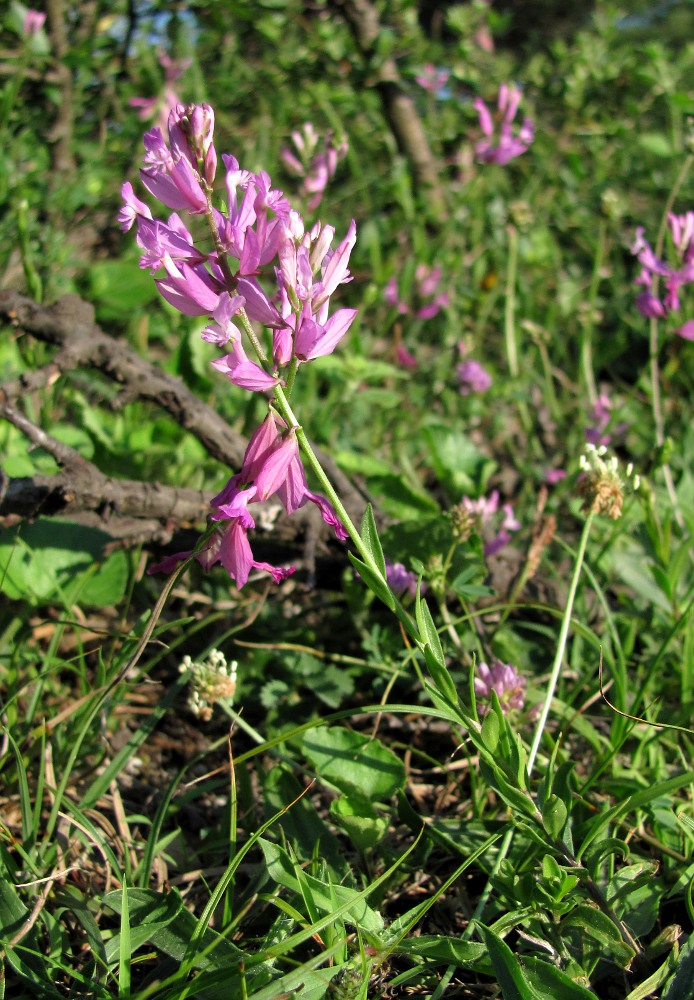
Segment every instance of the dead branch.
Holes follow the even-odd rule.
[[[68,296],[53,305],[42,306],[13,291],[0,291],[0,318],[58,349],[49,364],[38,370],[24,373],[15,381],[0,387],[0,416],[21,430],[33,446],[40,447],[53,456],[61,470],[58,474],[16,478],[0,475],[0,516],[10,519],[60,515],[97,526],[127,543],[169,540],[174,530],[183,525],[199,525],[209,513],[209,495],[199,491],[109,477],[72,448],[54,438],[32,422],[22,411],[18,402],[28,393],[54,384],[59,377],[78,369],[96,369],[124,388],[119,400],[146,400],[161,407],[201,442],[210,456],[232,469],[241,467],[246,443],[215,411],[192,394],[180,381],[162,372],[125,344],[107,335],[95,324],[93,308],[75,296]],[[317,542],[330,536],[313,508],[298,510],[290,519],[279,516],[279,504],[260,528],[268,545],[279,550],[297,547],[302,537],[306,564],[313,567]],[[350,514],[358,521],[365,505],[361,495],[328,457],[318,451],[324,466],[335,483]]]

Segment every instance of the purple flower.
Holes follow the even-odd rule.
[[[499,492],[495,489],[488,498],[484,497],[473,500],[466,496],[462,498],[462,508],[474,516],[477,522],[477,530],[485,541],[484,548],[485,557],[494,555],[511,541],[511,532],[519,530],[521,526],[514,514],[510,504],[505,504],[501,507],[502,517],[497,533],[494,534],[495,521],[498,524],[499,502]]]
[[[550,485],[555,485],[565,479],[567,475],[566,470],[557,468],[558,469],[548,469],[545,473],[545,480]]]
[[[418,577],[414,572],[407,570],[403,564],[398,562],[394,563],[386,558],[386,579],[389,587],[396,595],[400,596],[407,594],[412,597],[416,597]],[[421,591],[425,591],[425,585],[422,585]]]
[[[498,95],[498,105],[499,135],[495,138],[494,120],[485,102],[480,98],[475,98],[474,106],[478,113],[480,129],[485,137],[476,144],[475,151],[478,159],[482,162],[504,165],[526,151],[534,140],[534,127],[532,121],[526,117],[514,136],[513,129],[513,122],[517,112],[522,92],[518,88],[505,84],[501,84]]]
[[[475,694],[486,701],[490,701],[494,690],[499,698],[502,710],[506,714],[513,709],[522,709],[525,699],[526,681],[511,664],[505,664],[494,658],[489,666],[484,660],[477,665],[477,675],[474,679]],[[479,707],[483,715],[490,709],[488,703]]]
[[[459,383],[459,390],[461,395],[465,396],[473,392],[481,393],[486,391],[492,386],[492,379],[490,375],[479,362],[470,359],[460,363],[457,367],[457,376]]]
[[[641,270],[634,283],[644,289],[635,300],[636,307],[643,316],[650,319],[663,319],[680,308],[680,290],[694,282],[694,212],[689,211],[681,215],[669,213],[667,219],[674,249],[679,259],[676,267],[657,257],[644,235],[644,227],[638,227],[631,251],[637,258],[641,266]],[[673,332],[690,340],[689,321]],[[662,278],[666,290],[662,298],[658,294],[658,284]]]
[[[417,304],[414,313],[418,319],[431,319],[443,308],[448,305],[448,293],[438,291],[442,273],[442,269],[438,266],[430,267],[425,264],[419,264],[415,271],[414,294]],[[396,307],[399,313],[403,315],[410,312],[410,307],[399,298],[398,289],[396,278],[392,276],[388,281],[384,290],[384,299],[388,305]]]

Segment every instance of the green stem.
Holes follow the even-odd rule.
[[[528,759],[527,770],[530,777],[542,737],[559,677],[566,648],[574,603],[584,559],[585,553],[594,515],[592,511],[587,515],[580,541],[572,578],[559,636],[555,657],[540,716],[537,723],[534,737]]]
[[[509,239],[509,246],[505,301],[505,340],[508,366],[510,374],[513,378],[517,378],[519,374],[518,356],[515,332],[515,292],[517,272],[518,250],[518,234],[515,226],[509,224],[507,228]]]
[[[597,391],[593,367],[592,344],[595,310],[605,249],[606,226],[603,219],[600,224],[598,239],[588,297],[588,313],[583,328],[581,348],[581,367],[590,403],[593,407],[597,400]]]

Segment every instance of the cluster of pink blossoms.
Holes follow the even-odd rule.
[[[525,699],[526,681],[513,665],[504,663],[497,659],[493,659],[490,665],[483,661],[477,665],[477,675],[474,679],[475,694],[486,702],[490,702],[493,690],[497,693],[503,713],[507,714],[511,709],[522,709]],[[483,704],[479,709],[484,714],[489,710],[490,704]]]
[[[521,526],[514,514],[511,504],[505,504],[501,506],[502,518],[500,528],[496,534],[491,537],[499,510],[499,492],[495,489],[488,498],[484,496],[475,500],[466,496],[462,497],[462,507],[477,520],[478,530],[484,541],[484,556],[491,556],[496,554],[511,541],[511,532],[519,530]]]
[[[223,155],[227,210],[221,211],[212,202],[218,159],[213,140],[214,114],[210,107],[177,105],[168,118],[168,144],[158,127],[146,133],[142,185],[172,213],[165,222],[155,218],[147,205],[136,196],[129,182],[122,187],[124,205],[118,217],[123,232],[137,225],[137,243],[143,251],[139,266],[157,275],[156,286],[165,300],[187,316],[208,316],[211,320],[202,333],[203,339],[227,350],[224,356],[211,363],[234,384],[252,392],[264,392],[285,384],[285,377],[294,376],[299,365],[331,353],[353,323],[357,310],[341,308],[330,314],[330,299],[339,284],[350,280],[348,261],[357,236],[353,221],[345,238],[332,250],[334,228],[317,224],[306,233],[302,219],[266,174],[242,170],[233,155]],[[295,571],[254,560],[247,534],[256,525],[248,507],[277,496],[289,515],[309,501],[317,504],[323,517],[341,539],[348,537],[329,502],[308,489],[295,432],[270,405],[267,417],[251,437],[241,469],[211,502],[211,520],[219,526],[196,557],[205,569],[219,561],[241,589],[253,568],[267,571],[278,582]],[[198,246],[180,214],[203,217],[207,227]],[[182,553],[164,560],[156,569],[167,570],[191,553]],[[251,320],[272,333],[268,351]],[[240,327],[244,329],[258,360],[247,356]],[[205,248],[212,234],[212,249]],[[269,293],[260,278],[273,288]]]
[[[631,249],[641,265],[641,273],[634,283],[644,289],[636,298],[636,306],[644,317],[662,319],[680,308],[679,289],[694,282],[694,210],[681,215],[669,213],[667,220],[673,244],[679,258],[678,267],[672,267],[656,256],[649,243],[644,239],[644,227],[637,228],[635,241]],[[694,319],[690,319],[674,331],[686,340],[694,340]],[[660,278],[665,284],[665,295],[660,299],[655,289]]]
[[[348,146],[345,140],[334,143],[330,134],[322,137],[317,133],[312,123],[307,121],[301,131],[292,131],[291,136],[296,152],[287,147],[280,149],[280,156],[288,172],[293,176],[302,178],[302,194],[307,200],[307,209],[312,212],[318,207],[328,183],[335,174],[338,164],[347,155]]]
[[[513,124],[521,98],[521,92],[517,87],[501,84],[497,101],[499,114],[494,117],[481,97],[474,100],[474,106],[478,113],[480,127],[484,137],[474,148],[479,161],[504,165],[526,151],[534,140],[534,126],[531,120],[526,117],[514,135]],[[499,119],[499,134],[495,136],[495,117]]]

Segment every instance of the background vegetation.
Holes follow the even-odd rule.
[[[0,953],[7,996],[182,997],[583,997],[694,998],[694,818],[691,771],[694,644],[692,629],[692,344],[673,331],[694,314],[694,296],[685,287],[678,315],[653,326],[635,307],[639,266],[630,249],[638,226],[654,246],[666,212],[694,210],[691,178],[693,93],[692,3],[622,8],[599,2],[571,19],[482,3],[420,8],[408,0],[375,4],[375,32],[359,39],[352,4],[277,0],[174,4],[48,1],[46,26],[27,37],[21,4],[5,12],[0,43],[0,205],[2,484],[57,475],[79,456],[109,478],[184,488],[210,499],[230,475],[215,453],[165,410],[84,364],[51,369],[56,350],[10,306],[17,292],[43,306],[42,325],[81,314],[70,294],[91,305],[99,328],[192,391],[244,438],[262,418],[264,403],[217,377],[198,322],[170,310],[116,222],[122,182],[137,179],[143,136],[161,110],[132,99],[205,101],[215,108],[217,149],[270,176],[301,207],[303,195],[279,155],[305,121],[348,141],[348,150],[314,215],[343,233],[355,217],[359,235],[339,304],[359,308],[357,320],[335,354],[306,368],[293,396],[303,427],[376,510],[385,556],[423,574],[451,681],[465,711],[472,713],[479,661],[511,663],[526,685],[522,708],[479,698],[480,731],[467,731],[395,620],[355,575],[342,545],[320,539],[314,566],[300,537],[282,537],[281,550],[304,568],[278,588],[259,575],[238,593],[223,570],[190,569],[157,607],[165,582],[143,568],[201,531],[205,514],[124,525],[117,509],[68,518],[2,507],[0,645]],[[627,493],[620,520],[594,520],[564,648],[558,638],[585,520],[576,483],[586,435],[603,439],[643,477],[639,493]],[[476,162],[477,96],[493,106],[500,83],[522,87],[522,111],[535,122],[535,142],[506,166]],[[203,719],[190,711],[184,657],[203,663],[212,649],[239,663],[235,691]],[[483,553],[501,518],[456,537],[454,508],[495,491],[520,524],[498,554]],[[423,173],[388,114],[394,86],[423,126],[434,175]],[[418,266],[439,269],[447,303],[432,318],[418,318]],[[526,763],[558,648],[561,673],[534,767]],[[464,356],[485,366],[492,387],[463,395],[457,369]],[[426,63],[450,71],[444,86],[432,93],[416,82]],[[391,278],[409,312],[388,303]],[[276,551],[269,531],[259,544]]]

